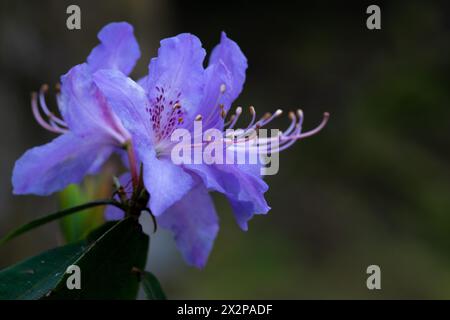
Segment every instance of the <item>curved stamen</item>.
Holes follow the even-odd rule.
[[[36,92],[33,92],[31,97],[31,101],[32,111],[35,118],[38,123],[39,124],[44,128],[52,132],[59,133],[63,133],[67,132],[67,129],[60,128],[55,126],[52,126],[45,121],[42,117],[39,111],[38,100],[38,96]]]
[[[272,121],[274,119],[281,115],[284,112],[280,109],[278,109],[274,114],[268,113],[267,113],[259,120],[252,126],[248,129],[257,129],[262,127],[266,125]]]
[[[299,139],[305,138],[310,136],[314,135],[323,129],[327,123],[329,119],[330,115],[327,111],[323,114],[323,118],[321,123],[314,129],[299,135],[298,138]]]
[[[286,136],[290,134],[295,127],[297,120],[297,119],[294,112],[290,111],[292,112],[289,112],[289,118],[291,119],[291,123],[288,128],[284,131],[281,134]]]
[[[258,142],[258,145],[271,143],[277,141],[275,140],[280,140],[280,137],[286,137],[290,135],[298,123],[298,125],[301,127],[303,119],[303,114],[302,112],[299,108],[297,111],[298,117],[299,119],[297,124],[297,120],[297,119],[294,112],[289,112],[289,118],[291,119],[291,123],[287,129],[283,132],[279,132],[279,133],[277,137],[264,138],[259,138],[257,144]],[[269,117],[271,116],[266,116],[267,119],[271,118]],[[257,128],[260,129],[260,127]]]
[[[235,116],[234,113],[232,116],[231,114],[229,121],[227,121],[224,125],[224,127],[228,127],[233,121]]]
[[[237,121],[239,118],[242,112],[242,108],[241,107],[237,107],[235,112],[235,116],[232,121],[230,125],[229,125],[227,129],[232,129],[237,122]]]
[[[247,127],[247,129],[248,129],[254,125],[256,118],[256,112],[254,107],[250,105],[249,110],[252,117],[251,121]]]
[[[276,118],[280,116],[283,112],[281,109],[278,109],[274,114],[267,119],[263,121],[260,125],[262,127],[266,125]]]
[[[301,110],[298,110],[299,121],[296,125],[295,131],[291,134],[287,136],[283,135],[278,137],[265,139],[258,139],[258,145],[251,148],[260,153],[269,151],[272,153],[276,152],[280,152],[290,147],[294,143],[298,140],[311,136],[317,133],[323,129],[327,123],[329,118],[329,113],[325,112],[323,116],[322,122],[314,129],[302,134],[301,129],[303,118],[303,114]],[[279,144],[275,149],[271,150],[271,143],[279,139]],[[233,145],[238,149],[242,149],[240,145]]]
[[[324,112],[322,122],[315,128],[305,133],[301,133],[304,118],[302,110],[298,109],[296,113],[289,111],[289,117],[291,121],[290,125],[283,131],[279,132],[277,136],[273,137],[265,137],[263,138],[258,136],[258,130],[263,126],[269,123],[282,114],[281,108],[272,114],[268,113],[255,123],[256,113],[254,108],[250,107],[252,118],[249,125],[244,129],[230,133],[224,132],[224,138],[212,141],[208,139],[199,143],[191,144],[186,145],[192,148],[203,147],[209,144],[223,144],[225,149],[229,148],[233,151],[238,152],[256,152],[260,154],[274,153],[283,151],[288,148],[298,140],[314,135],[323,129],[327,123],[330,116],[328,112]],[[237,107],[235,113],[230,118],[229,122],[225,123],[225,128],[228,126],[227,130],[232,129],[237,122],[242,112],[242,107]],[[195,120],[201,120],[202,116],[197,116]],[[169,149],[167,153],[170,154]]]
[[[41,108],[44,112],[46,116],[50,119],[50,121],[67,128],[67,124],[52,113],[47,106],[45,99],[45,95],[48,91],[48,86],[47,84],[43,84],[40,89],[39,94],[39,100]]]

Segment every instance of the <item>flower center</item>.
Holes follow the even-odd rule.
[[[162,87],[156,87],[157,92],[159,93],[155,99],[151,103],[151,107],[147,108],[146,110],[149,114],[156,142],[159,142],[170,139],[171,135],[176,128],[184,123],[184,119],[185,113],[180,103],[181,92],[171,93],[169,96],[166,90]]]

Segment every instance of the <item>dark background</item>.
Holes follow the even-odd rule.
[[[30,92],[38,89],[43,82],[53,84],[73,65],[83,62],[92,48],[97,44],[96,33],[108,22],[125,20],[134,25],[142,56],[133,74],[137,79],[145,74],[149,58],[156,55],[160,39],[188,31],[199,36],[207,50],[213,49],[223,29],[239,44],[249,61],[246,86],[237,103],[243,106],[254,105],[259,114],[281,108],[287,110],[301,107],[305,114],[305,130],[318,124],[324,111],[331,112],[331,119],[325,130],[316,136],[301,142],[281,154],[280,174],[267,178],[270,188],[267,199],[272,208],[268,216],[257,216],[252,220],[246,233],[239,230],[224,199],[217,196],[217,205],[221,221],[221,229],[207,267],[201,271],[185,266],[169,235],[160,231],[153,237],[148,268],[159,277],[169,298],[450,298],[450,91],[450,11],[445,2],[427,1],[320,2],[307,4],[302,2],[226,1],[2,1],[0,7],[0,142],[1,154],[0,181],[0,235],[33,218],[58,209],[58,197],[12,196],[10,179],[14,162],[27,148],[45,143],[54,137],[34,123],[29,104]],[[0,248],[0,268],[63,242],[58,224],[34,231]],[[366,288],[366,267],[372,264],[380,265],[382,274],[382,290],[372,292]],[[82,13],[82,29],[71,31],[66,28],[66,6],[78,3]],[[370,3],[381,6],[382,29],[373,31],[366,29],[366,8]],[[276,123],[283,127],[289,122],[285,118]]]

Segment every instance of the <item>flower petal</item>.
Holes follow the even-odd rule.
[[[209,63],[211,65],[222,62],[230,72],[232,76],[232,86],[228,89],[231,93],[232,99],[236,99],[242,91],[245,80],[245,73],[248,66],[246,57],[242,52],[237,43],[227,37],[226,33],[222,32],[221,36],[221,40],[219,44],[212,51]]]
[[[202,102],[202,107],[205,108],[209,106],[216,106],[217,103],[222,104],[225,112],[229,110],[233,101],[238,97],[242,90],[245,80],[245,73],[248,66],[246,58],[235,41],[228,38],[222,31],[220,43],[212,50],[208,68],[209,69],[207,83],[209,84],[205,89],[204,99]],[[214,116],[212,127],[219,127],[223,122],[219,113]],[[225,92],[221,93],[220,87],[223,83]]]
[[[83,139],[69,132],[58,137],[49,143],[29,150],[16,162],[13,171],[12,181],[14,194],[26,194],[47,195],[62,189],[71,183],[79,183],[83,178],[94,166],[98,166],[98,159],[106,159],[114,149],[110,146],[106,146],[97,140],[93,139]]]
[[[149,67],[149,73],[147,83],[147,92],[152,105],[155,105],[158,97],[162,95],[166,103],[178,101],[185,113],[189,113],[196,108],[199,103],[202,96],[204,81],[204,74],[203,61],[206,53],[202,47],[199,39],[193,35],[184,33],[174,37],[165,39],[161,41],[161,46],[158,51],[158,57],[151,60]]]
[[[176,243],[184,258],[189,264],[200,268],[204,267],[206,263],[219,229],[218,218],[211,198],[203,184],[200,183],[195,187],[179,201],[173,205],[157,218],[157,223],[162,227],[170,230],[174,235]]]
[[[227,90],[226,88],[232,87],[232,77],[230,72],[222,61],[217,63],[209,66],[205,71],[205,85],[202,98],[195,111],[190,114],[189,117],[188,122],[194,121],[195,117],[200,114],[204,120],[202,124],[205,130],[212,128],[223,128],[219,124],[221,119],[223,124],[223,117],[222,112],[229,109],[234,99],[231,95],[231,91]],[[222,88],[225,88],[223,93]]]
[[[151,146],[137,145],[136,149],[138,157],[143,163],[143,177],[145,186],[150,194],[149,206],[152,212],[155,216],[159,216],[167,209],[182,198],[191,190],[194,185],[192,177],[179,166],[172,163],[170,159],[163,158],[158,159],[154,150]]]
[[[231,203],[238,225],[244,230],[248,230],[247,222],[251,219],[254,214],[264,214],[268,212],[270,208],[264,198],[264,194],[268,189],[267,185],[260,177],[245,171],[249,168],[241,168],[240,165],[225,164],[223,165],[184,165],[187,169],[192,171],[198,175],[209,190],[213,190],[224,194]]]
[[[114,22],[116,23],[111,23],[102,28],[98,35],[98,39],[102,42],[98,46],[93,49],[87,59],[87,60],[91,73],[101,69],[117,69],[127,75],[131,72],[140,56],[139,46],[133,34],[133,27],[129,24],[125,22]]]
[[[150,126],[150,118],[147,111],[149,107],[148,100],[144,90],[141,86],[129,78],[119,71],[115,70],[101,70],[94,73],[93,78],[95,83],[105,97],[112,109],[120,120],[123,125],[138,143],[146,143],[151,140],[153,136],[153,132]]]
[[[112,111],[106,100],[93,82],[91,74],[86,64],[81,64],[74,67],[65,75],[61,77],[61,85],[60,110],[71,131],[81,136],[102,135],[107,142],[122,144],[127,137],[127,133],[120,121]]]

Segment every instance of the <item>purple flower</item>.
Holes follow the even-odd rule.
[[[218,218],[208,191],[216,191],[224,194],[232,206],[237,223],[243,230],[247,230],[247,224],[254,214],[266,214],[270,208],[263,197],[268,188],[260,174],[261,164],[189,164],[175,165],[171,159],[171,151],[174,146],[171,136],[175,129],[182,128],[192,132],[195,121],[202,120],[204,129],[213,128],[221,130],[234,127],[243,109],[237,108],[236,113],[229,123],[225,123],[224,119],[234,101],[242,91],[248,62],[237,44],[222,33],[220,44],[212,52],[207,69],[203,67],[205,52],[198,38],[190,34],[182,34],[161,41],[158,57],[151,60],[148,75],[137,83],[118,70],[99,70],[93,74],[94,82],[132,137],[138,160],[143,163],[143,180],[150,197],[149,206],[159,225],[172,231],[178,247],[188,263],[200,267],[205,265],[218,231]],[[291,124],[287,130],[278,137],[280,144],[269,152],[278,152],[290,146],[295,141],[321,130],[327,119],[328,115],[319,127],[309,133],[301,133],[302,112],[290,113]],[[255,109],[251,107],[252,121],[245,130],[252,130],[260,128],[281,114],[280,110],[256,122]],[[234,144],[226,151],[232,153],[241,152],[239,145]],[[257,138],[260,145],[270,144],[271,138]]]
[[[256,132],[282,113],[279,109],[273,114],[266,115],[256,122],[256,110],[250,106],[251,122],[241,133],[230,137],[227,130],[235,126],[243,109],[238,107],[227,123],[224,119],[244,86],[247,61],[237,44],[222,33],[221,40],[210,56],[208,67],[204,68],[203,63],[206,54],[198,38],[190,34],[182,34],[161,41],[158,57],[151,60],[148,75],[137,82],[128,77],[140,55],[139,48],[130,25],[124,22],[107,24],[99,33],[100,45],[93,49],[85,63],[75,66],[61,78],[61,92],[56,96],[61,118],[56,117],[48,108],[45,101],[46,86],[32,96],[32,108],[34,116],[43,127],[61,135],[48,144],[30,149],[15,164],[12,180],[14,193],[46,195],[59,190],[71,183],[80,182],[86,174],[95,174],[114,151],[123,155],[127,151],[130,174],[126,173],[120,178],[122,186],[131,187],[128,182],[132,180],[132,190],[125,190],[135,196],[142,195],[142,180],[150,196],[149,206],[159,225],[173,232],[178,247],[189,264],[201,267],[205,265],[219,229],[218,219],[209,191],[224,193],[230,203],[238,225],[245,231],[248,227],[247,222],[256,214],[266,214],[270,208],[263,197],[268,188],[261,176],[261,168],[265,165],[261,161],[251,164],[187,163],[175,164],[170,157],[176,143],[171,138],[177,128],[195,134],[196,124],[201,120],[204,129],[216,129],[225,145],[224,152],[226,156],[240,154],[246,157],[254,153],[277,153],[291,146],[295,141],[314,134],[326,124],[328,114],[316,129],[305,133],[301,132],[303,116],[300,111],[288,113],[292,124],[276,138],[261,137],[257,134],[248,138],[247,133]],[[125,214],[110,206],[106,213],[106,218],[117,219]],[[196,150],[211,145],[211,141],[201,140],[200,144],[193,143],[188,147]],[[244,149],[241,142],[252,141],[257,148]],[[141,181],[136,169],[141,163],[143,168]]]
[[[18,194],[28,194],[47,195],[59,190],[71,183],[79,183],[85,175],[96,173],[104,162],[115,151],[121,151],[130,139],[130,135],[116,115],[112,111],[107,101],[92,80],[92,74],[98,70],[111,69],[129,75],[140,55],[138,44],[134,37],[132,25],[122,22],[109,24],[102,29],[98,35],[101,44],[94,48],[88,57],[87,62],[74,67],[61,78],[61,92],[57,96],[57,100],[62,119],[55,116],[48,108],[45,101],[45,94],[48,88],[45,84],[38,94],[32,93],[32,105],[33,113],[38,122],[45,128],[60,135],[49,143],[29,150],[16,162],[12,175],[13,193]],[[48,119],[46,122],[42,116],[42,111]]]

